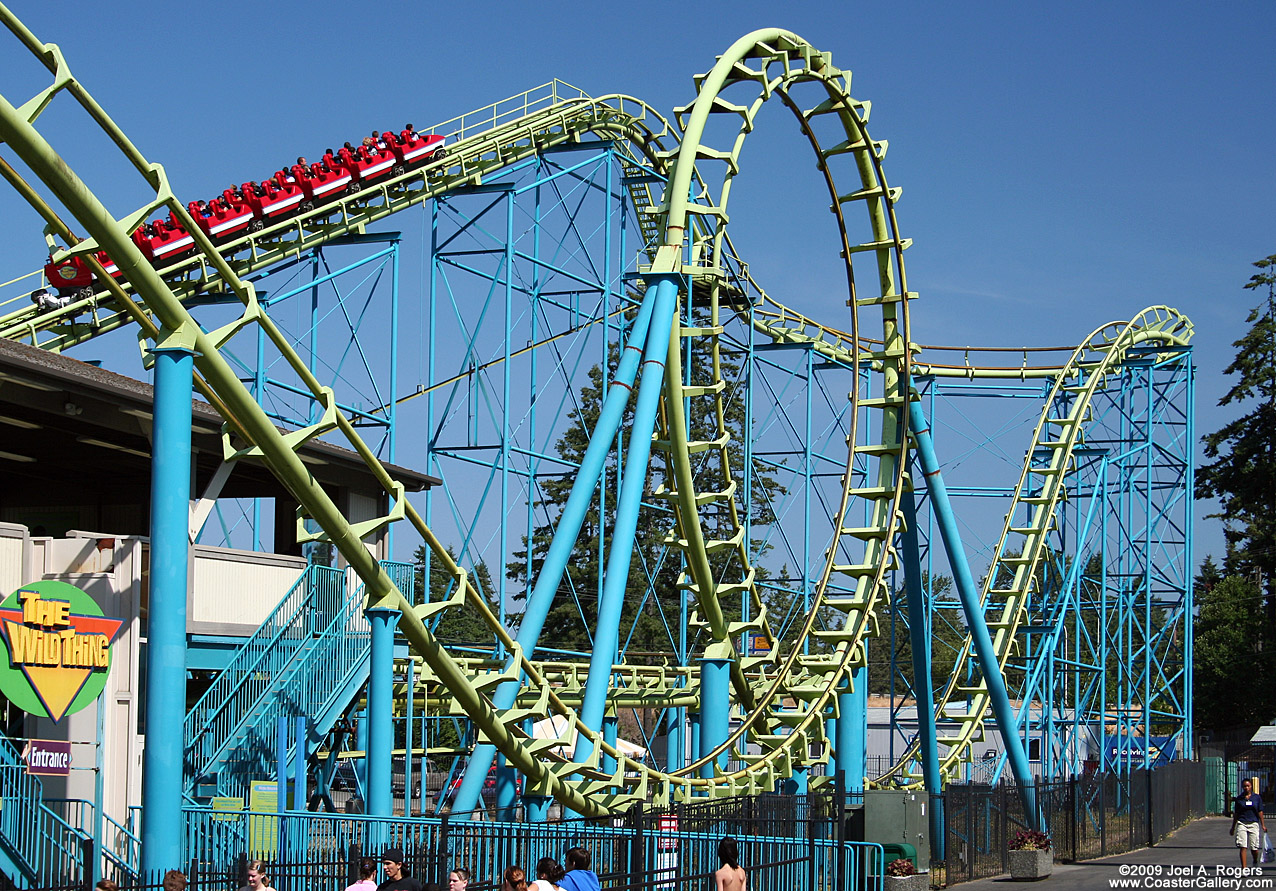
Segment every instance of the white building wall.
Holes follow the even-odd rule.
[[[28,533],[25,526],[0,522],[0,601],[23,585],[24,575],[24,566],[28,544]]]
[[[142,706],[143,619],[149,602],[149,544],[145,538],[129,538],[74,531],[65,539],[17,538],[20,547],[25,540],[28,561],[8,590],[39,579],[59,579],[87,591],[107,615],[126,620],[112,648],[110,675],[98,703],[58,722],[27,716],[25,732],[28,737],[72,741],[73,770],[70,779],[44,778],[45,798],[70,798],[94,802],[97,764],[101,763],[103,813],[125,826],[129,807],[140,805],[143,740],[139,723]],[[295,582],[306,563],[298,558],[197,546],[192,549],[192,567],[188,608],[188,633],[250,635]],[[0,526],[0,555],[6,554],[14,530]],[[181,733],[180,722],[171,730]]]
[[[260,626],[308,565],[304,558],[195,545],[192,549],[192,562],[188,601],[188,629],[189,633],[247,636]]]

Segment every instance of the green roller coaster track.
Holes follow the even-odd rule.
[[[27,306],[0,316],[0,336],[60,351],[114,329],[136,324],[140,337],[195,348],[196,386],[224,417],[226,459],[260,455],[301,504],[297,534],[330,542],[366,584],[367,605],[395,608],[419,669],[417,692],[444,711],[462,715],[526,777],[528,793],[551,796],[580,814],[599,815],[640,799],[664,802],[766,791],[811,757],[864,655],[896,567],[902,495],[909,490],[907,412],[913,375],[1056,377],[1055,393],[1073,393],[1068,417],[1041,416],[1032,444],[1052,452],[1048,466],[1026,462],[1014,500],[1033,507],[1031,524],[1004,528],[996,558],[1014,581],[1004,588],[983,587],[1001,666],[1010,655],[1075,444],[1081,439],[1091,396],[1134,344],[1184,344],[1192,331],[1185,317],[1159,306],[1096,332],[1063,367],[984,370],[965,365],[921,365],[909,334],[909,293],[895,208],[899,195],[882,172],[886,145],[868,135],[869,103],[851,98],[849,74],[796,34],[774,29],[753,32],[734,43],[697,82],[697,99],[667,120],[640,101],[621,94],[592,98],[557,81],[430,128],[446,138],[446,156],[329,204],[214,247],[172,193],[161,165],[149,162],[74,77],[57,47],[40,42],[2,5],[0,19],[52,73],[52,85],[18,108],[0,96],[0,134],[87,233],[82,240],[17,172],[1,161],[0,174],[43,215],[56,259],[81,256],[106,286],[56,311]],[[683,557],[682,585],[695,601],[692,625],[708,636],[707,654],[731,660],[733,697],[743,716],[717,750],[673,772],[663,772],[626,755],[576,718],[584,666],[527,659],[470,580],[288,340],[259,303],[248,275],[459,188],[476,185],[512,164],[588,136],[612,139],[625,163],[667,179],[662,198],[643,177],[630,177],[648,259],[643,276],[681,276],[682,321],[691,319],[691,295],[698,301],[696,326],[675,322],[653,450],[664,455],[668,474],[655,495],[669,504],[674,520],[669,542]],[[747,630],[775,639],[750,561],[748,528],[731,459],[719,340],[729,313],[777,343],[804,343],[854,369],[867,368],[881,378],[873,396],[862,394],[858,374],[849,396],[851,426],[834,531],[803,628],[786,651],[746,657],[734,645]],[[850,332],[823,326],[765,295],[742,306],[736,253],[728,234],[728,203],[746,140],[764,103],[774,99],[793,113],[827,187],[847,280]],[[33,125],[61,91],[78,101],[154,192],[154,199],[122,220],[114,219]],[[322,419],[311,426],[281,434],[222,356],[229,341],[253,325],[263,331],[310,393]],[[385,517],[352,524],[308,473],[296,450],[318,436],[340,436],[360,455],[393,506]],[[410,524],[456,584],[450,599],[411,605],[360,541],[394,521]],[[613,671],[612,703],[642,705],[694,705],[699,693],[694,671],[625,665]],[[505,666],[458,657],[439,643],[425,624],[444,610],[476,611],[512,658]],[[150,267],[128,235],[161,209],[170,211],[196,240],[195,255],[160,269]],[[982,682],[959,684],[956,671],[938,704],[938,715],[958,695],[975,701],[955,737],[943,739],[943,767],[952,773],[985,721],[988,696]],[[584,764],[555,753],[559,741],[530,738],[526,722],[557,714],[595,746]],[[233,295],[244,305],[239,319],[213,332],[200,331],[189,306],[210,293]],[[490,693],[506,680],[522,684],[514,709],[494,709]],[[880,781],[915,786],[912,749]],[[705,380],[686,380],[688,350],[707,358]],[[105,249],[124,273],[122,282],[105,275],[93,253]],[[717,767],[719,754],[756,749],[733,771]],[[731,621],[722,603],[745,597],[747,619]],[[836,628],[818,628],[817,614],[831,610],[845,618]],[[867,225],[860,239],[849,234],[857,204]],[[705,135],[725,121],[727,135],[715,147]],[[871,284],[856,279],[866,266],[876,274]],[[601,770],[603,756],[615,760],[614,773]],[[1006,548],[1013,538],[1023,544],[1019,557]],[[305,533],[308,519],[323,532]]]

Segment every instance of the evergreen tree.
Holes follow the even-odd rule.
[[[1234,342],[1238,353],[1224,372],[1239,378],[1219,402],[1219,406],[1246,405],[1250,411],[1203,438],[1206,456],[1213,460],[1199,469],[1196,476],[1196,498],[1217,498],[1222,510],[1212,516],[1222,517],[1228,550],[1222,567],[1227,574],[1247,574],[1263,589],[1266,599],[1266,624],[1263,637],[1276,641],[1276,254],[1254,263],[1259,270],[1244,287],[1265,293],[1266,300],[1251,311],[1246,321],[1252,326],[1242,338]]]
[[[892,692],[891,664],[893,651],[897,674],[893,682],[895,695],[900,696],[911,693],[914,678],[911,639],[907,622],[908,611],[906,586],[902,586],[891,595],[889,606],[879,612],[879,634],[869,641],[869,693],[886,696]],[[949,577],[936,575],[933,586],[929,585],[929,574],[923,571],[923,589],[930,587],[933,597],[937,602],[932,610],[930,634],[932,691],[937,696],[942,692],[955,667],[957,658],[966,637],[966,626]]]
[[[1262,628],[1261,593],[1251,577],[1230,574],[1198,594],[1199,611],[1195,624],[1194,655],[1194,723],[1197,728],[1219,729],[1236,726],[1267,723],[1273,716],[1270,677],[1274,668],[1269,651],[1263,652],[1258,631]]]
[[[664,476],[660,453],[653,450],[644,499],[640,510],[620,623],[620,641],[630,661],[662,661],[679,647],[681,593],[676,585],[682,568],[680,551],[664,542],[673,525],[672,507],[649,496]],[[606,497],[594,494],[540,638],[540,646],[586,653],[592,645],[602,570],[599,561],[600,544],[609,549],[615,520],[618,471],[622,468],[622,451],[613,447],[605,461]],[[537,577],[575,478],[575,470],[539,477],[535,508],[541,521],[507,567],[508,576],[530,589]],[[554,447],[559,456],[574,465],[583,460],[605,396],[602,368],[593,367],[568,418],[570,423]],[[721,339],[720,374],[726,385],[724,422],[731,435],[730,458],[735,479],[742,477],[743,443],[747,430],[741,355]],[[770,505],[784,492],[782,486],[765,468],[754,465],[751,520],[757,525],[775,521]],[[714,439],[706,433],[717,424],[712,399],[692,398],[688,431],[691,438]],[[720,469],[700,460],[695,467],[698,491],[723,490]],[[698,350],[691,355],[689,380],[706,384],[711,374],[707,356]],[[710,538],[730,520],[726,512],[706,506],[700,516]],[[631,395],[620,429],[622,437],[628,437],[636,399]],[[740,616],[741,598],[739,594],[722,608],[730,619]],[[694,651],[701,642],[688,640],[689,650]],[[613,348],[611,360],[614,368],[617,356]]]

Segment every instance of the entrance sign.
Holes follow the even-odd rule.
[[[0,692],[18,707],[31,714],[51,718],[55,723],[94,702],[103,690],[110,664],[110,646],[124,624],[122,619],[106,617],[88,594],[65,582],[47,579],[24,586],[0,603]]]
[[[31,739],[24,751],[28,774],[55,777],[69,777],[71,764],[71,742],[65,741]]]

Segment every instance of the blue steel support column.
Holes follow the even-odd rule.
[[[370,666],[368,686],[367,801],[366,813],[372,816],[392,816],[391,763],[393,744],[393,659],[394,635],[401,613],[396,609],[374,607],[364,611],[372,627]]]
[[[629,578],[640,507],[647,481],[652,435],[664,384],[665,360],[668,353],[678,289],[676,277],[668,276],[657,279],[655,304],[643,354],[642,371],[613,527],[592,649],[589,672],[579,715],[583,725],[597,730],[602,725],[613,666],[616,660],[622,611]],[[578,764],[587,761],[593,752],[593,742],[581,734],[575,748],[574,759]]]
[[[860,667],[853,675],[854,690],[838,694],[839,716],[836,727],[837,734],[836,767],[843,777],[844,789],[848,792],[863,792],[866,769],[867,723],[867,667]]]
[[[404,722],[405,726],[404,787],[404,816],[411,816],[412,791],[413,787],[414,731],[414,709],[416,681],[415,676],[415,661],[410,656],[406,661],[406,696]],[[425,786],[425,776],[422,770],[421,782],[423,793]],[[414,601],[416,595],[414,590]]]
[[[840,754],[842,750],[839,745],[837,708],[836,704],[827,711],[824,721],[824,731],[827,743],[830,747],[830,763],[835,776],[841,767],[840,760]]]
[[[618,733],[618,718],[615,714],[606,716],[603,720],[602,732],[604,741],[615,749],[617,743]],[[614,757],[604,754],[601,760],[601,770],[610,775],[614,774],[617,768],[617,763]]]
[[[366,705],[358,714],[356,720],[356,749],[364,753],[363,757],[356,759],[354,767],[359,790],[363,797],[366,813],[366,800],[368,792],[368,770],[369,760],[367,756],[369,744],[369,713]]]
[[[512,821],[514,817],[514,810],[517,794],[517,770],[506,762],[503,756],[498,756],[497,762],[496,787],[496,799],[499,820]]]
[[[689,744],[689,756],[692,761],[698,759],[700,751],[701,725],[700,712],[690,712],[688,716]]]
[[[682,708],[670,708],[667,713],[667,737],[666,772],[670,772],[680,769],[685,763],[685,721]]]
[[[732,663],[730,659],[704,658],[700,660],[701,686],[700,695],[699,746],[698,757],[703,758],[728,739],[729,733],[730,671]],[[727,754],[723,753],[715,762],[706,763],[700,767],[700,777],[713,778],[715,764],[725,766]]]
[[[542,823],[547,821],[549,806],[552,799],[547,796],[524,795],[523,800],[525,811],[525,821]]]
[[[1034,781],[1005,684],[979,600],[979,593],[965,555],[956,521],[940,471],[928,425],[918,401],[910,401],[909,420],[916,453],[924,472],[934,514],[938,523],[979,664],[1028,822],[1033,829],[1041,829],[1041,817],[1036,804]]]
[[[913,666],[913,686],[925,788],[930,797],[929,824],[933,860],[944,861],[944,821],[941,778],[938,757],[935,721],[931,719],[934,713],[934,698],[931,667],[931,649],[926,606],[924,598],[915,498],[912,489],[902,493],[901,506],[905,528],[902,533],[902,559],[904,571]]]
[[[293,784],[292,809],[303,812],[306,808],[306,801],[307,781],[306,777],[307,757],[306,749],[309,731],[309,718],[305,716],[297,716],[295,727],[295,753],[293,765]]]
[[[652,320],[659,286],[652,285],[647,290],[603,404],[588,446],[533,589],[528,597],[516,640],[527,657],[531,657],[592,499],[593,493],[629,401],[632,385],[637,375],[643,345],[653,324],[668,331],[672,319]],[[496,752],[495,745],[481,742],[475,746],[454,801],[454,812],[464,819],[476,806]],[[516,699],[519,685],[513,682],[502,684],[492,697],[497,710],[510,709]]]
[[[143,768],[141,868],[146,882],[157,881],[165,870],[180,868],[182,832],[183,736],[172,728],[180,727],[186,711],[186,642],[191,462],[192,384],[193,351],[187,347],[156,347],[150,517],[150,604],[147,633],[147,687],[145,697],[147,720]]]
[[[278,813],[283,814],[288,810],[288,801],[287,790],[288,786],[287,763],[288,740],[289,734],[289,718],[285,715],[279,715],[276,720],[276,781],[276,809]]]

